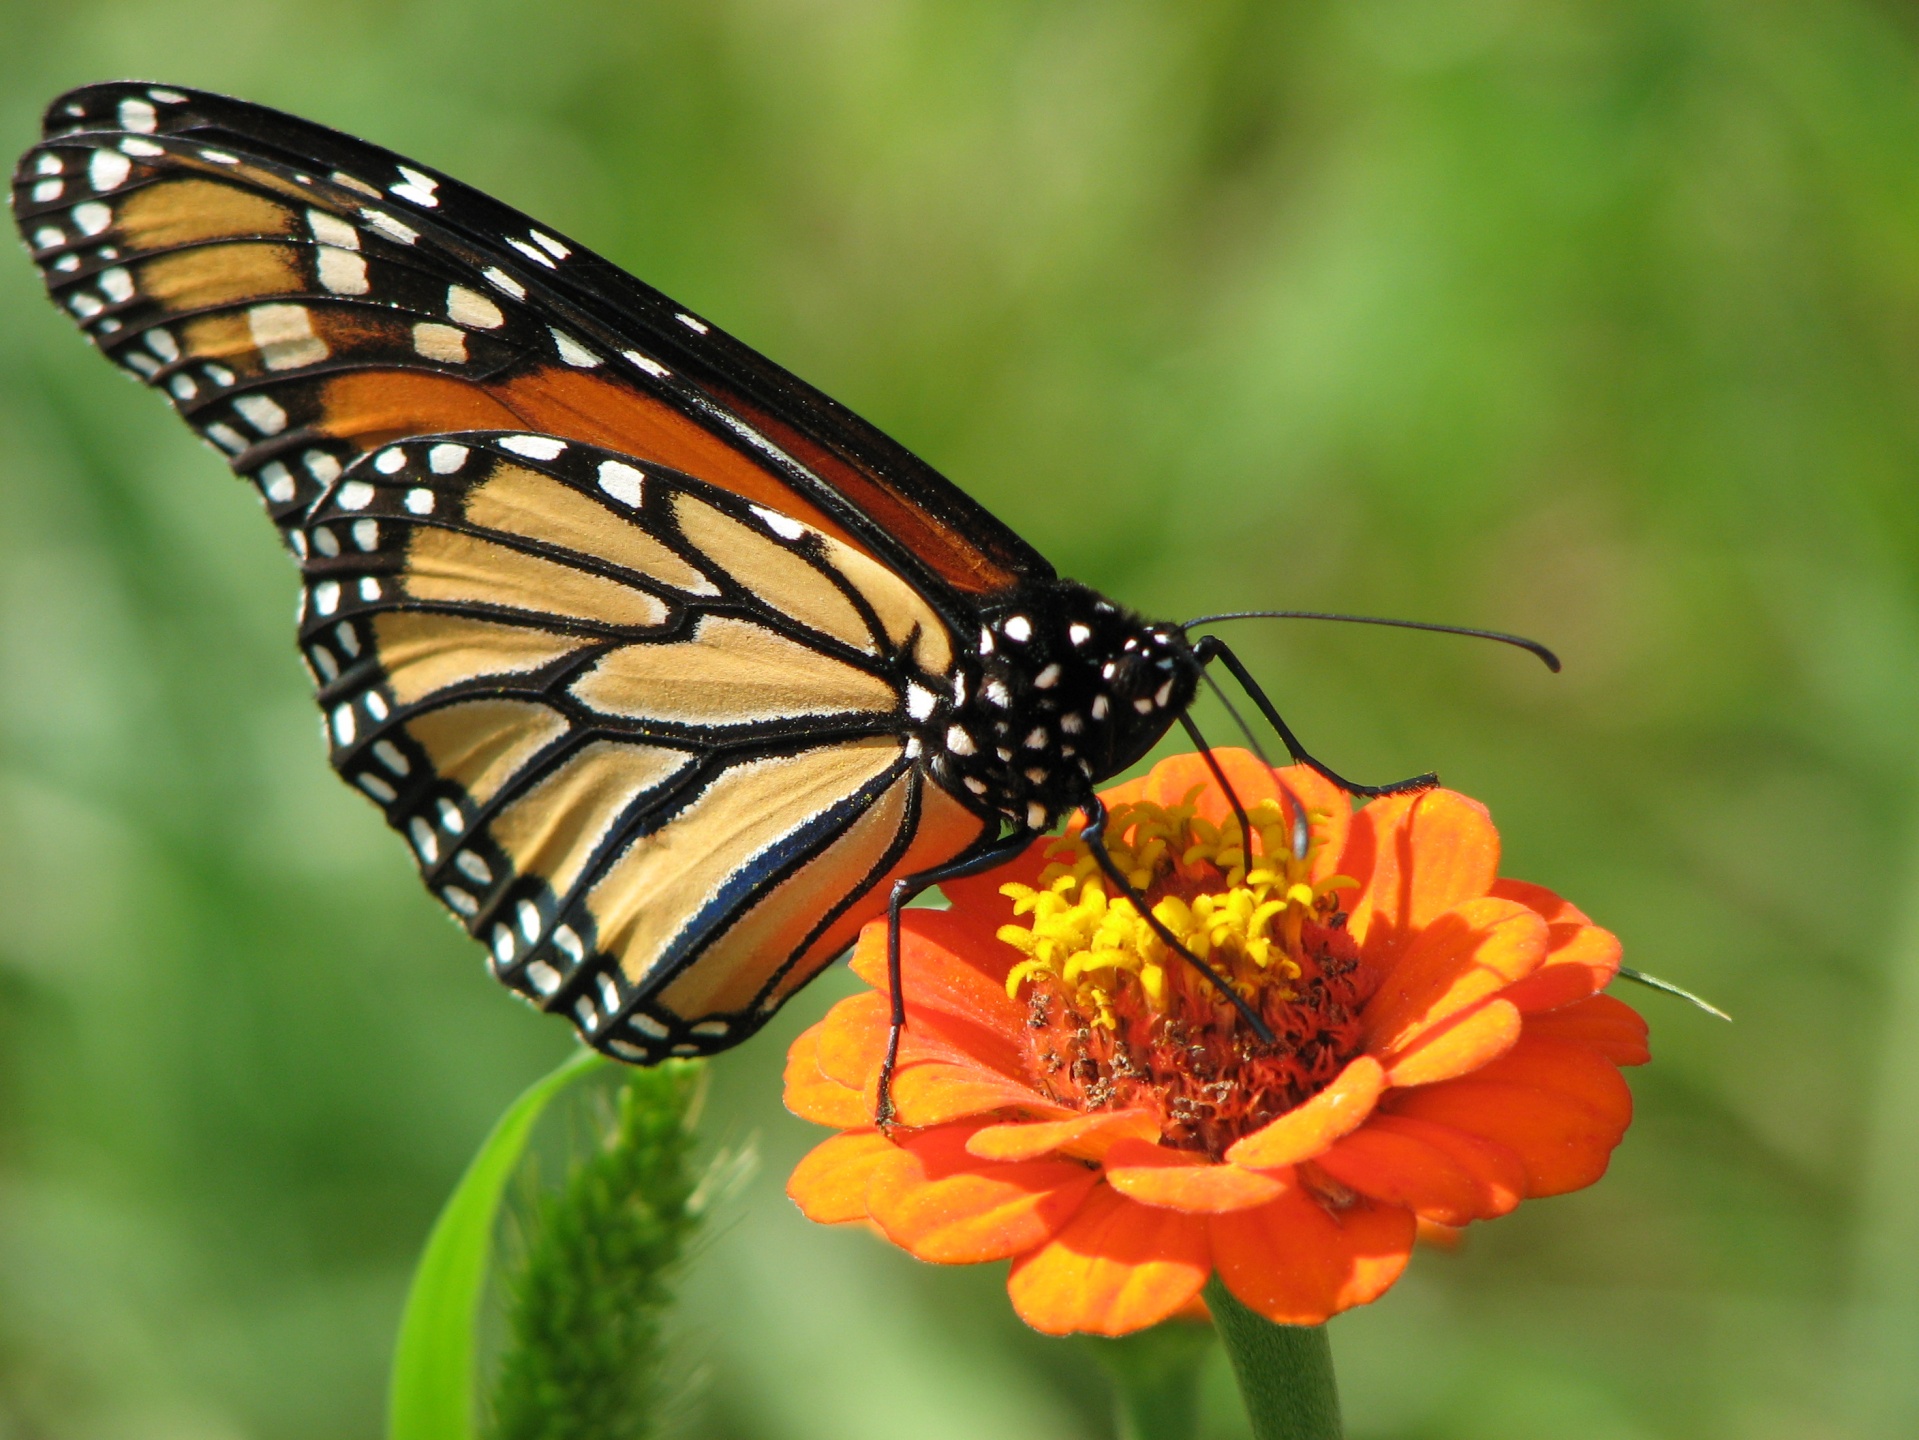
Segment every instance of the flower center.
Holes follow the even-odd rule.
[[[1267,1046],[1214,984],[1161,940],[1129,897],[1108,898],[1106,878],[1082,840],[1069,836],[1054,843],[1039,886],[1005,885],[1021,922],[1000,928],[999,937],[1022,955],[1006,975],[1008,995],[1029,998],[1028,1052],[1037,1085],[1057,1102],[1084,1110],[1147,1108],[1157,1113],[1166,1143],[1219,1155],[1237,1139],[1293,1108],[1331,1082],[1360,1048],[1358,1013],[1377,982],[1362,968],[1336,894],[1358,883],[1340,875],[1315,883],[1309,877],[1326,815],[1309,814],[1296,851],[1294,830],[1277,801],[1262,801],[1248,812],[1257,843],[1249,857],[1236,817],[1216,827],[1196,814],[1196,788],[1179,807],[1140,801],[1113,805],[1106,835],[1111,856],[1163,926],[1209,966],[1263,1019],[1275,1041]]]

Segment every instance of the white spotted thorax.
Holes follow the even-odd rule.
[[[1198,668],[1177,628],[1144,621],[1076,582],[1058,581],[988,611],[972,652],[956,656],[951,693],[927,707],[921,750],[932,775],[949,790],[1029,831],[1042,832],[1092,797],[1095,786],[1139,760],[1191,703],[1198,681]]]

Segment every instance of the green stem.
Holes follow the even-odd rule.
[[[1205,1324],[1172,1321],[1135,1334],[1092,1342],[1114,1388],[1117,1430],[1121,1440],[1193,1440],[1198,1432],[1198,1394],[1200,1373],[1214,1338]]]
[[[1329,1340],[1324,1326],[1301,1327],[1275,1324],[1243,1305],[1215,1275],[1206,1286],[1205,1298],[1239,1384],[1255,1440],[1341,1440],[1343,1432]]]

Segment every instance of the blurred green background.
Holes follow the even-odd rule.
[[[1431,766],[1494,807],[1513,873],[1554,886],[1625,937],[1630,962],[1703,991],[1738,1016],[1732,1027],[1640,991],[1658,1059],[1633,1077],[1640,1117],[1602,1185],[1478,1229],[1460,1254],[1423,1253],[1384,1301],[1333,1326],[1355,1437],[1905,1437],[1919,1432],[1919,503],[1919,15],[1893,0],[1177,0],[734,0],[517,4],[501,0],[6,0],[0,7],[0,138],[18,150],[59,88],[127,74],[228,90],[358,132],[473,181],[596,247],[843,399],[952,475],[1076,576],[1157,615],[1256,605],[1343,608],[1527,630],[1563,649],[1565,676],[1468,641],[1320,627],[1247,627],[1235,635],[1310,744],[1350,774],[1381,780]],[[290,632],[295,580],[247,493],[165,411],[90,355],[15,253],[0,274],[0,1437],[200,1440],[374,1437],[402,1285],[436,1207],[505,1100],[568,1050],[566,1027],[512,1004],[414,881],[400,842],[327,772]],[[1042,1340],[1010,1317],[996,1270],[942,1271],[800,1220],[779,1194],[785,1169],[817,1133],[781,1112],[776,1080],[785,1041],[845,987],[831,976],[716,1072],[709,1132],[765,1158],[686,1279],[684,1433],[756,1440],[1100,1436],[1111,1432],[1089,1343]],[[1223,1367],[1209,1371],[1208,1436],[1240,1433]]]

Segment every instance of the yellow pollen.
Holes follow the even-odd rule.
[[[1152,914],[1194,955],[1207,962],[1247,1000],[1269,993],[1276,999],[1292,1001],[1301,924],[1328,893],[1358,883],[1343,875],[1312,883],[1312,860],[1324,843],[1325,813],[1308,812],[1310,842],[1303,858],[1291,852],[1292,827],[1276,800],[1261,801],[1248,812],[1257,844],[1250,861],[1236,816],[1216,826],[1197,815],[1198,786],[1176,807],[1138,800],[1112,806],[1107,843],[1117,869],[1150,901]],[[1010,997],[1036,980],[1051,980],[1077,1012],[1106,1029],[1117,1029],[1122,1012],[1167,1014],[1186,996],[1212,987],[1161,940],[1127,896],[1108,899],[1106,878],[1084,843],[1071,835],[1054,842],[1038,886],[1003,885],[1022,922],[1001,927],[998,936],[1022,955],[1005,978]]]

